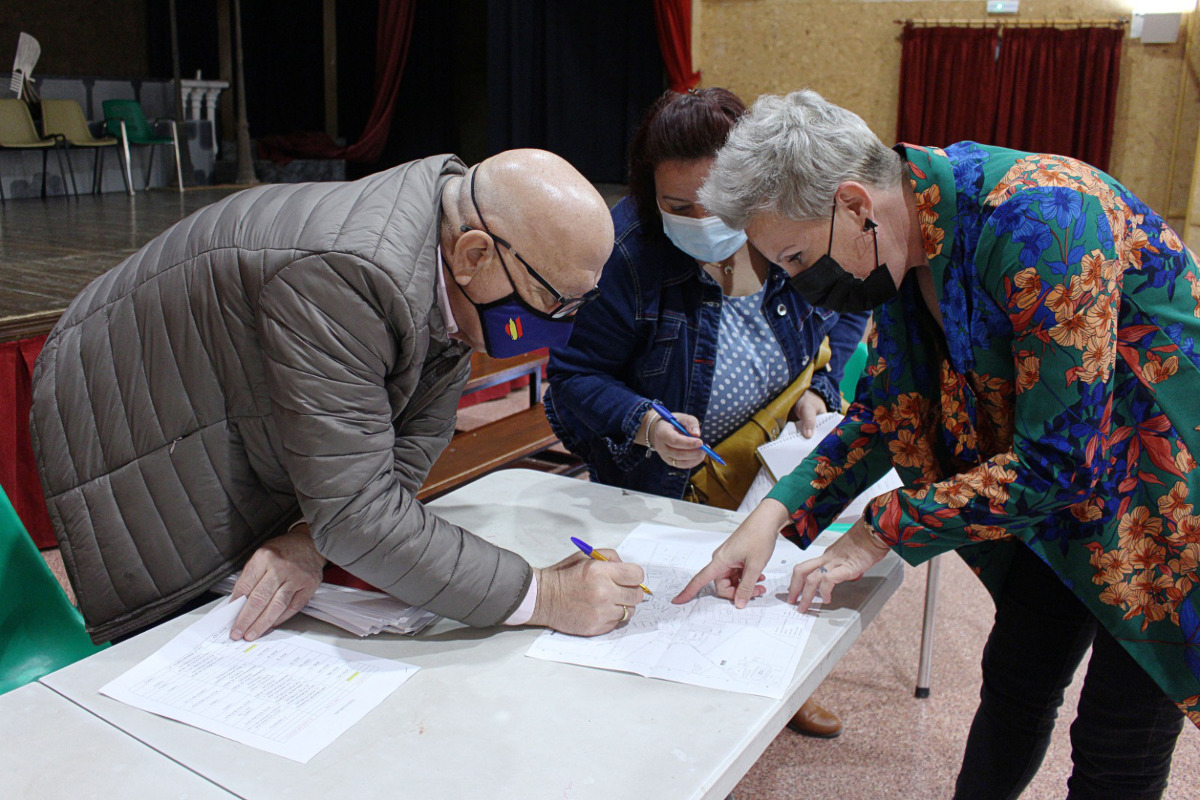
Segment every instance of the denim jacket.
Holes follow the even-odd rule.
[[[545,407],[550,423],[566,447],[587,462],[593,481],[678,498],[683,497],[691,471],[673,468],[634,438],[651,401],[704,420],[714,375],[722,297],[720,286],[700,266],[657,231],[644,235],[632,200],[626,196],[614,207],[615,247],[601,275],[599,298],[579,311],[568,345],[551,353]],[[830,409],[841,409],[839,386],[846,361],[862,337],[868,317],[867,313],[843,314],[812,307],[789,286],[785,270],[771,264],[762,306],[787,360],[791,380],[804,370],[827,335],[833,352],[828,366],[814,375],[811,388],[822,396]]]

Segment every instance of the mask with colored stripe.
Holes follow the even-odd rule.
[[[466,297],[478,311],[486,353],[493,358],[510,358],[545,347],[556,348],[564,346],[569,339],[573,326],[572,318],[557,320],[526,303],[515,291],[504,297],[486,304],[475,303],[464,290]]]

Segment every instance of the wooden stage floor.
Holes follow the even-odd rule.
[[[0,330],[11,327],[23,317],[61,311],[90,281],[116,265],[169,226],[202,207],[238,190],[234,187],[220,188],[204,187],[180,193],[168,190],[141,191],[132,197],[122,193],[82,196],[77,198],[11,199],[0,205]]]

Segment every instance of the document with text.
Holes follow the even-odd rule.
[[[135,667],[102,687],[100,692],[119,701],[304,764],[385,699],[419,669],[415,666],[363,654],[278,630],[252,642],[230,640],[230,628],[246,598],[219,605]]]
[[[698,571],[709,563],[713,550],[725,540],[729,533],[689,530],[645,523],[634,529],[618,549],[623,560],[640,564],[646,569],[646,584],[655,594],[640,603],[629,622],[600,637],[580,637],[546,631],[534,643],[526,655],[535,658],[629,672],[654,678],[782,699],[793,678],[816,617],[814,613],[802,614],[785,601],[794,564],[817,556],[825,549],[814,545],[803,551],[781,539],[764,571],[766,594],[751,601],[745,609],[739,611],[731,601],[717,597],[710,586],[693,602],[676,606],[670,602]]]

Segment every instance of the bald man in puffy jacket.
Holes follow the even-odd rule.
[[[613,244],[610,216],[597,191],[565,161],[541,150],[503,152],[470,171],[453,155],[418,160],[354,182],[265,186],[237,193],[177,223],[80,293],[51,333],[36,366],[31,428],[41,478],[64,561],[93,640],[128,634],[163,617],[244,564],[235,594],[250,596],[234,627],[234,638],[255,639],[300,609],[314,593],[326,558],[406,602],[472,625],[533,624],[586,635],[613,629],[641,599],[639,566],[573,557],[543,570],[426,511],[414,495],[451,436],[472,347],[497,352],[496,311],[528,315],[525,351],[557,341],[569,332],[570,312],[591,294]]]

